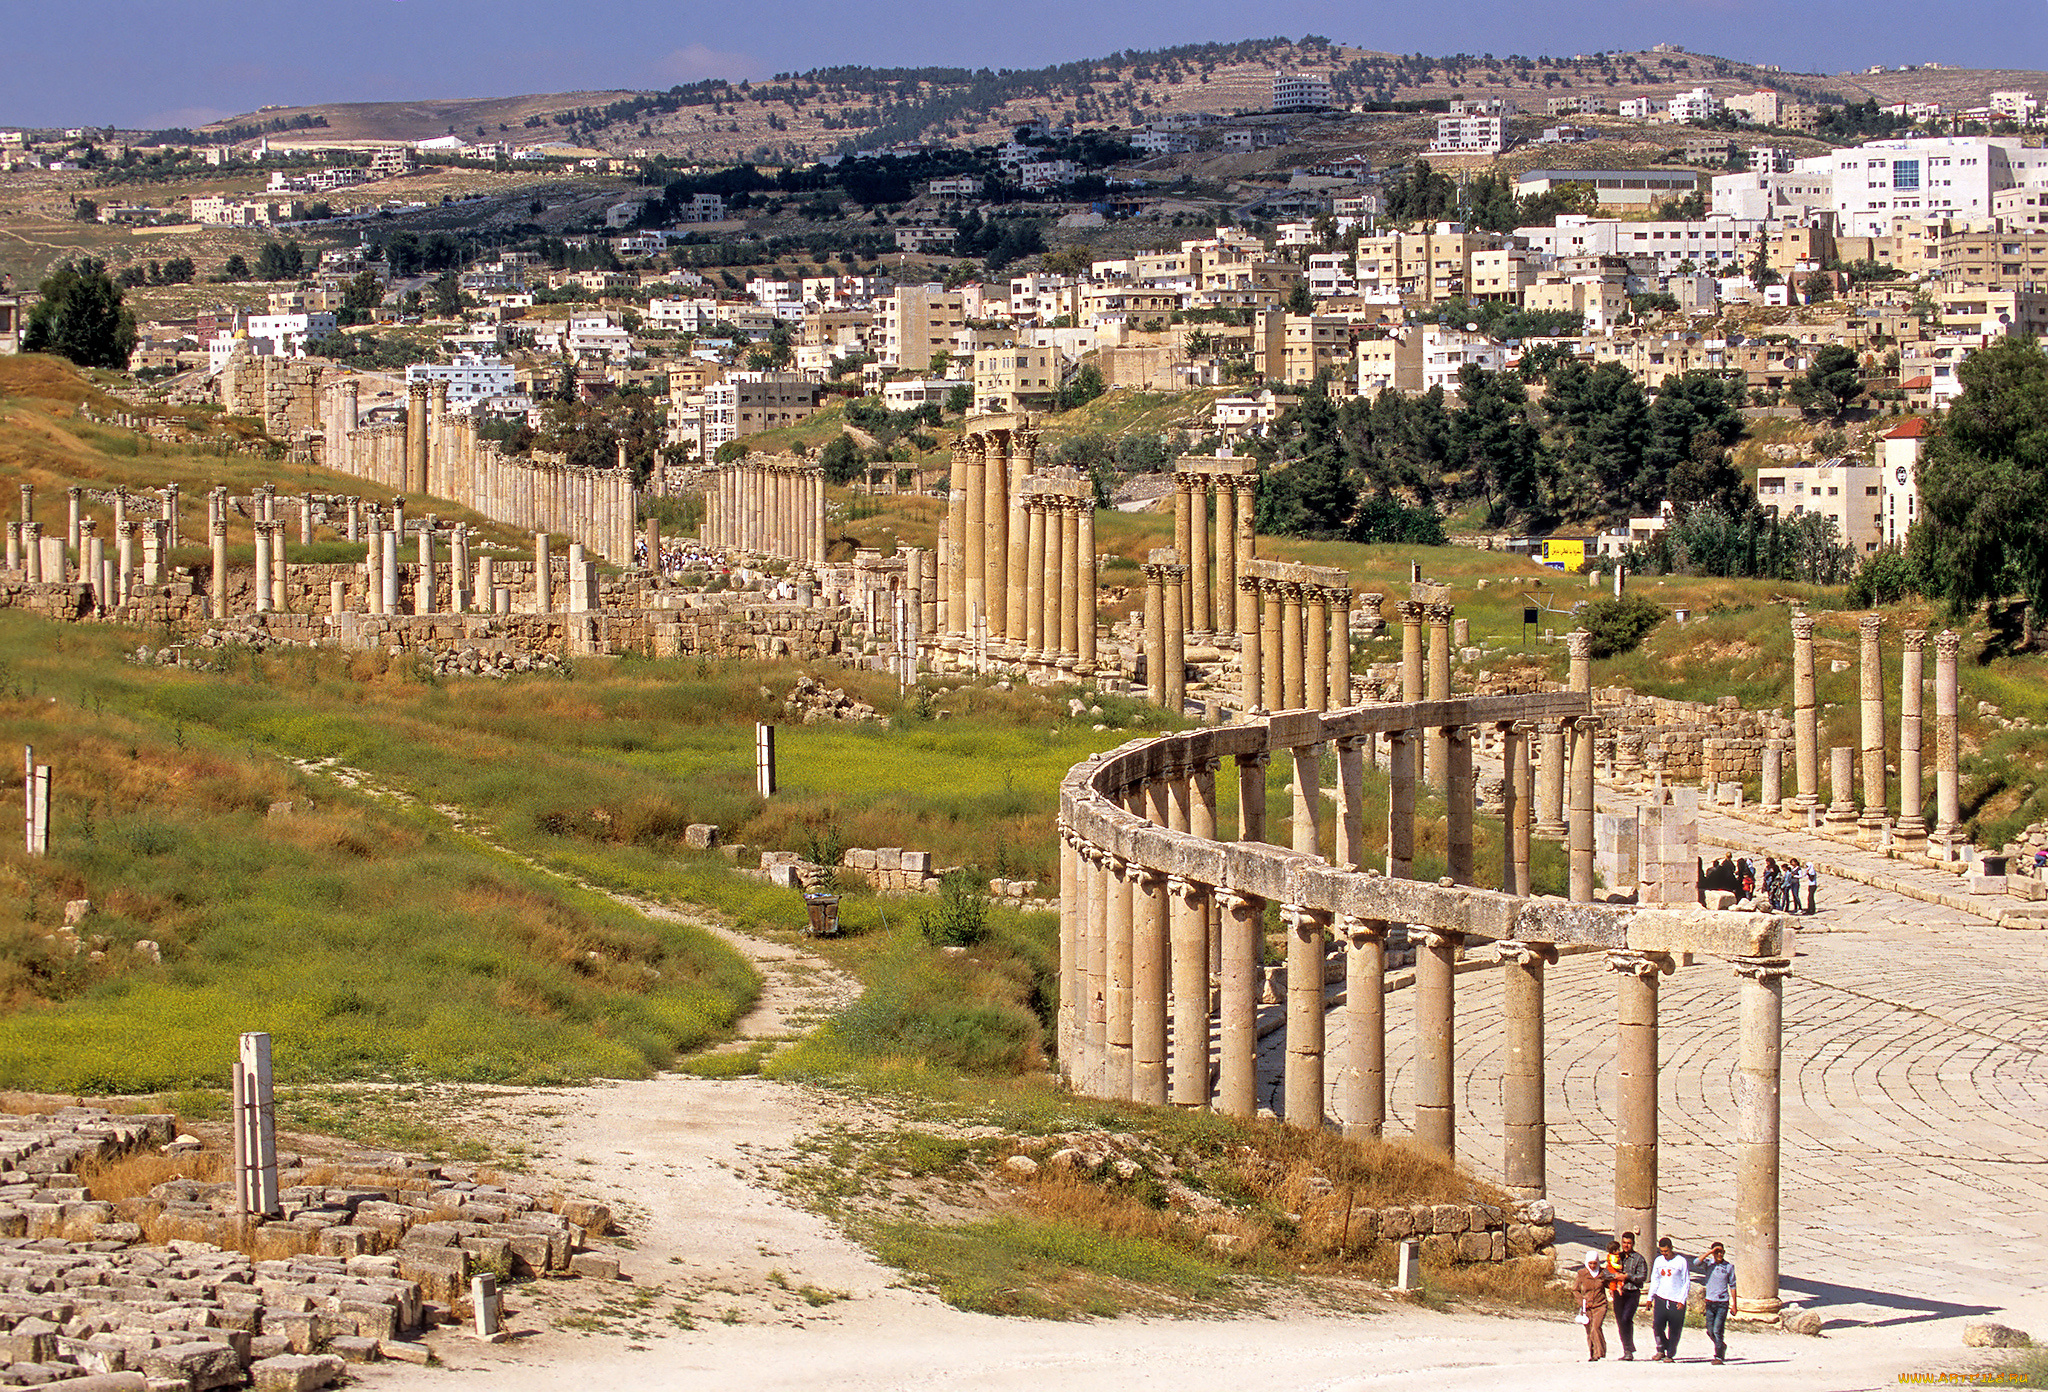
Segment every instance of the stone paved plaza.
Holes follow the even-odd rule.
[[[2048,935],[1997,929],[1983,918],[1864,885],[1824,877],[1815,918],[1799,920],[1798,955],[1784,995],[1783,1292],[1841,1319],[1875,1322],[1939,1317],[2010,1304],[2019,1293],[2042,1288],[2048,1274]],[[1660,1226],[1688,1250],[1735,1237],[1733,1161],[1736,980],[1727,963],[1703,958],[1663,979],[1661,991]],[[1598,953],[1565,958],[1549,970],[1546,1002],[1550,1194],[1559,1209],[1560,1244],[1611,1235],[1617,981]],[[1457,976],[1458,1159],[1475,1173],[1498,1180],[1501,1167],[1502,971],[1488,965]],[[1413,994],[1397,989],[1388,997],[1389,1136],[1406,1136],[1413,1118]],[[1896,863],[1814,838],[1812,847],[1772,843],[1779,854],[1812,854],[1877,875]],[[1262,1106],[1278,1101],[1281,1033],[1262,1048]],[[1706,813],[1703,834],[1758,843],[1759,828]],[[1330,1056],[1340,1059],[1344,1012],[1330,1013]]]

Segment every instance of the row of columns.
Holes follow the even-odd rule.
[[[1925,849],[1931,835],[1924,815],[1923,730],[1926,630],[1908,629],[1901,633],[1899,813],[1895,822],[1890,817],[1882,647],[1884,620],[1878,613],[1859,617],[1859,746],[1831,750],[1829,774],[1833,797],[1825,810],[1827,821],[1845,829],[1853,825],[1867,842],[1877,843],[1889,824],[1895,843],[1908,852]],[[1945,847],[1962,838],[1959,797],[1958,634],[1948,630],[1935,637],[1936,821],[1930,838]],[[1816,691],[1813,616],[1796,612],[1792,617],[1795,798],[1791,810],[1810,821],[1823,810],[1820,798],[1821,746]],[[1763,801],[1768,808],[1781,802],[1768,787]],[[1861,803],[1855,799],[1860,771]],[[1766,756],[1766,781],[1773,771]]]
[[[1256,558],[1255,509],[1257,479],[1250,460],[1187,458],[1180,459],[1175,468],[1174,550],[1181,556],[1188,573],[1182,578],[1182,609],[1187,635],[1200,645],[1219,643],[1245,627],[1239,621],[1239,581],[1246,563]],[[1211,499],[1215,508],[1211,525]]]
[[[1062,827],[1062,920],[1058,1046],[1071,1085],[1090,1094],[1251,1117],[1257,1110],[1256,1058],[1267,902],[1239,888],[1134,861],[1072,830]],[[1320,1129],[1332,1120],[1349,1135],[1379,1138],[1386,1125],[1386,920],[1343,914],[1312,904],[1279,904],[1288,961],[1281,1113],[1290,1125]],[[1737,1200],[1745,1309],[1775,1309],[1777,1293],[1779,1044],[1785,958],[1737,959],[1741,1044],[1737,1067]],[[1606,956],[1615,981],[1617,1088],[1614,1197],[1616,1230],[1657,1231],[1658,982],[1677,965],[1670,952],[1616,950]],[[1504,971],[1503,1180],[1521,1198],[1547,1192],[1544,1033],[1545,969],[1559,957],[1556,942],[1503,940],[1489,946]],[[1415,960],[1414,1136],[1418,1144],[1448,1160],[1456,1159],[1455,982],[1464,933],[1410,924]],[[1155,825],[1214,842],[1218,760],[1193,757],[1178,765],[1149,749],[1142,783],[1105,791],[1111,804]],[[1526,887],[1527,808],[1526,725],[1502,721],[1509,759],[1506,880]],[[1359,818],[1346,792],[1359,786],[1357,739],[1338,739],[1337,868],[1359,870]],[[1325,962],[1333,944],[1343,955],[1345,1051],[1336,1061],[1336,1116],[1327,1119]],[[1320,744],[1285,749],[1296,769],[1292,851],[1317,856],[1315,770]],[[1266,753],[1236,754],[1241,842],[1266,841]],[[1454,806],[1470,807],[1470,729],[1446,730]],[[1419,730],[1385,731],[1396,753],[1395,827],[1400,825],[1402,752],[1419,744]],[[1470,878],[1469,814],[1464,836],[1453,827],[1453,879]],[[1574,791],[1574,820],[1591,824],[1591,802]],[[1389,876],[1404,872],[1390,845]]]
[[[1025,416],[1003,424],[971,422],[953,450],[946,522],[941,538],[940,565],[943,633],[957,646],[975,641],[1024,644],[1029,630],[1029,520],[1021,506],[1022,484],[1034,474],[1039,436]]]
[[[1350,615],[1353,596],[1347,571],[1254,559],[1246,562],[1236,581],[1242,598],[1238,619],[1244,706],[1248,713],[1303,709],[1334,710],[1351,705]],[[1367,596],[1368,605],[1376,605],[1378,596]]]
[[[823,468],[811,460],[751,456],[717,467],[707,493],[703,535],[707,545],[715,549],[743,551],[783,558],[802,565],[823,565],[825,558],[825,509]]]
[[[1098,581],[1095,551],[1095,512],[1092,482],[1066,469],[1031,476],[1017,489],[1015,513],[1023,544],[1010,552],[1019,569],[1009,582],[1008,595],[1020,604],[1009,636],[1027,667],[1084,676],[1094,673],[1098,654]],[[985,643],[994,638],[992,614],[970,617],[970,640]]]

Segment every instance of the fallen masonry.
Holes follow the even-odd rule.
[[[616,1262],[582,1251],[612,1226],[606,1206],[533,1185],[492,1182],[474,1170],[348,1147],[323,1156],[279,1156],[280,1220],[258,1221],[237,1213],[233,1184],[173,1178],[136,1197],[97,1200],[81,1170],[161,1147],[174,1154],[197,1149],[167,1115],[122,1116],[92,1107],[66,1107],[43,1115],[0,1114],[0,1387],[107,1376],[104,1387],[317,1388],[339,1379],[345,1365],[395,1357],[424,1363],[426,1330],[471,1319],[470,1279],[486,1273],[499,1282],[578,1275],[616,1278]]]

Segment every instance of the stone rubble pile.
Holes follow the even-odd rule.
[[[808,674],[801,674],[782,706],[785,717],[795,723],[810,725],[825,722],[858,723],[876,722],[886,728],[891,722],[869,705],[838,688],[828,688]]]
[[[352,1152],[337,1159],[279,1156],[281,1220],[257,1221],[236,1213],[232,1183],[172,1179],[135,1198],[97,1200],[78,1167],[157,1147],[174,1154],[199,1148],[167,1115],[118,1116],[97,1108],[67,1107],[46,1115],[0,1114],[0,1388],[96,1375],[111,1389],[316,1388],[339,1379],[346,1364],[389,1358],[426,1363],[425,1329],[471,1317],[470,1279],[487,1272],[499,1280],[572,1275],[617,1279],[616,1258],[582,1249],[611,1228],[606,1206],[544,1190],[483,1181],[474,1171],[375,1152]]]

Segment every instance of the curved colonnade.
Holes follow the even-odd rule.
[[[1591,697],[1567,692],[1280,712],[1263,721],[1139,740],[1077,764],[1061,785],[1061,933],[1057,1044],[1067,1083],[1089,1095],[1253,1116],[1267,907],[1274,904],[1287,942],[1283,1115],[1289,1124],[1378,1138],[1386,1122],[1386,955],[1389,932],[1403,924],[1415,949],[1416,1142],[1449,1161],[1456,1152],[1454,990],[1458,957],[1486,949],[1505,971],[1508,1049],[1503,1072],[1505,1186],[1520,1198],[1545,1196],[1543,971],[1562,949],[1605,952],[1617,984],[1616,1230],[1657,1230],[1657,981],[1697,954],[1729,960],[1738,980],[1737,1260],[1745,1311],[1778,1308],[1778,1108],[1782,994],[1793,946],[1790,926],[1774,915],[1592,902]],[[1566,729],[1575,748],[1569,816],[1572,899],[1527,896],[1530,727]],[[1473,734],[1487,724],[1500,728],[1509,757],[1502,878],[1523,895],[1472,886]],[[1450,875],[1432,884],[1412,880],[1417,753],[1427,735],[1444,740]],[[1366,868],[1361,816],[1367,739],[1386,738],[1390,755],[1388,874]],[[1337,1117],[1326,1117],[1326,960],[1333,943],[1343,954],[1344,1055],[1336,1061]],[[1267,767],[1276,756],[1293,763],[1290,845],[1270,844],[1266,812]],[[1335,860],[1321,856],[1319,771],[1325,745],[1336,746]],[[1239,826],[1234,840],[1217,827],[1217,775],[1228,759],[1239,781]]]

